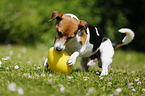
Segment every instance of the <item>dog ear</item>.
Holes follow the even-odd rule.
[[[89,26],[87,22],[82,20],[80,20],[79,29],[85,28],[83,29],[85,29]]]
[[[50,18],[49,22],[55,19],[60,20],[62,19],[63,14],[61,12],[57,11],[53,11],[51,19]]]

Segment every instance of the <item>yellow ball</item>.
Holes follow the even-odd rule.
[[[70,56],[64,51],[56,51],[54,47],[52,47],[49,49],[48,56],[48,63],[49,67],[52,71],[52,72],[56,73],[69,74],[72,72],[73,68],[73,66],[68,66],[67,62]]]

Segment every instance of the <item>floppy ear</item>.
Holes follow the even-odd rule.
[[[62,19],[63,14],[61,12],[57,11],[53,11],[51,19],[50,18],[49,22],[55,19],[60,20]]]
[[[85,28],[83,29],[85,29],[89,26],[87,22],[82,20],[80,20],[79,29]]]

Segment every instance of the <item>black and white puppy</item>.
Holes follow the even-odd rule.
[[[126,33],[126,35],[122,41],[112,43],[110,39],[106,37],[95,27],[87,23],[86,21],[80,20],[74,15],[72,14],[62,14],[61,12],[55,11],[52,14],[52,18],[48,21],[51,21],[55,19],[57,19],[55,27],[56,31],[56,33],[54,47],[57,51],[60,51],[65,50],[69,55],[70,53],[70,57],[68,61],[68,66],[70,66],[74,65],[78,56],[81,56],[81,65],[83,69],[83,70],[88,71],[89,66],[99,63],[99,67],[102,68],[101,76],[103,75],[107,75],[108,73],[108,67],[112,62],[112,58],[114,54],[114,48],[116,48],[120,46],[125,45],[129,43],[133,40],[134,36],[134,32],[132,30],[125,28],[120,29],[119,32],[124,33]],[[44,65],[46,67],[48,67],[47,63],[47,59]]]

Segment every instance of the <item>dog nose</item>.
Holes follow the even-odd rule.
[[[58,51],[62,51],[62,49],[58,47],[56,47],[57,52]]]

